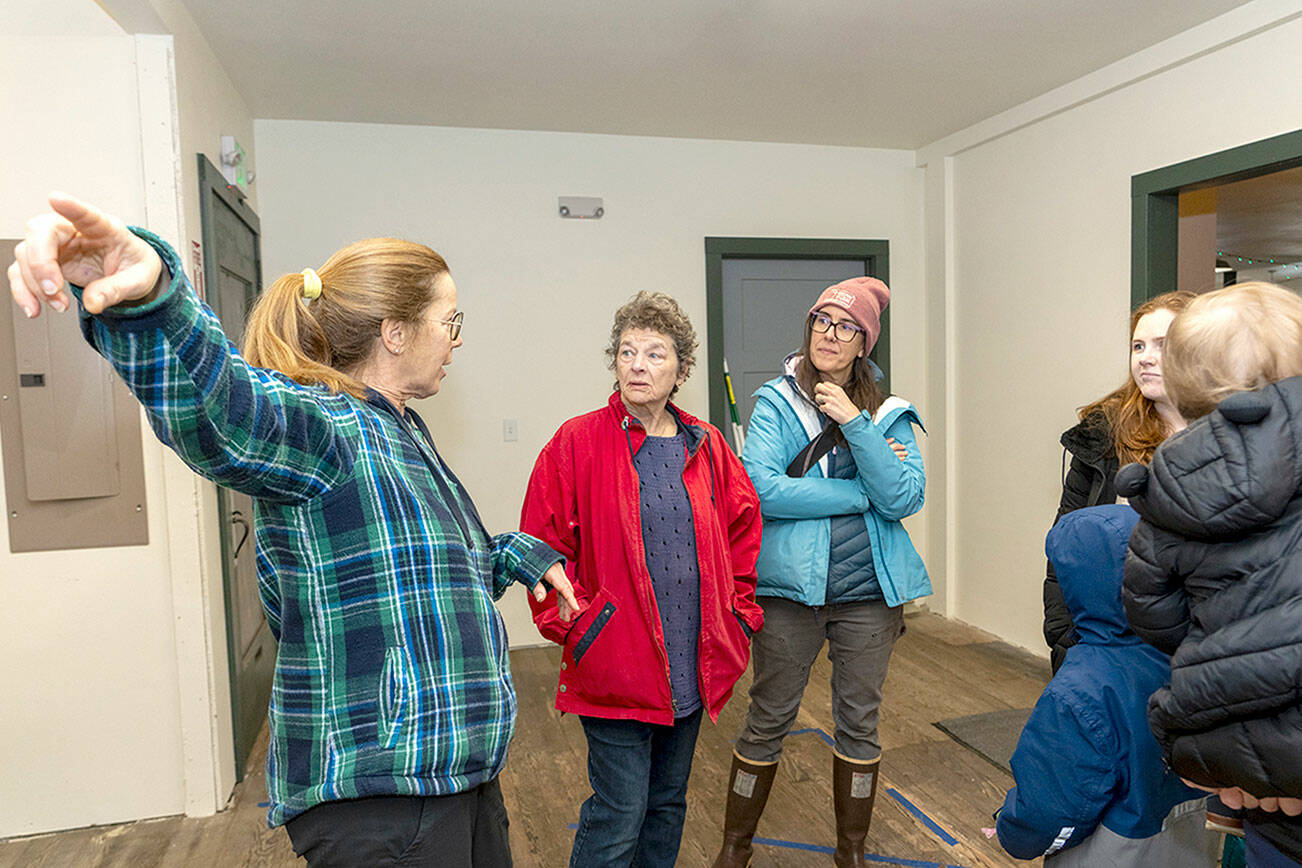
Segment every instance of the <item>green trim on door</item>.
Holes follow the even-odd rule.
[[[866,274],[876,277],[889,284],[889,242],[882,240],[751,238],[706,237],[705,242],[707,335],[708,351],[706,363],[709,380],[709,420],[718,428],[725,431],[730,423],[723,383],[723,297],[722,278],[723,260],[727,258],[770,259],[838,259],[863,261]],[[870,357],[885,373],[884,385],[890,389],[890,334],[888,309],[883,312],[881,333]]]
[[[1132,176],[1132,255],[1131,300],[1133,307],[1176,286],[1178,224],[1178,199],[1180,192],[1231,183],[1302,166],[1302,129]]]

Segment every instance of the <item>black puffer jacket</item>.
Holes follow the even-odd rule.
[[[1119,465],[1110,428],[1103,414],[1096,411],[1062,434],[1061,443],[1071,459],[1064,481],[1055,523],[1064,515],[1075,510],[1116,501],[1113,479]],[[1055,674],[1064,661],[1067,649],[1079,641],[1071,614],[1065,602],[1051,561],[1047,561],[1043,592],[1044,621],[1043,633],[1051,652],[1051,667]]]
[[[1152,695],[1149,722],[1171,768],[1189,780],[1205,785],[1237,786],[1254,795],[1302,797],[1302,385],[1301,376],[1227,398],[1216,410],[1161,446],[1149,467],[1129,464],[1118,473],[1116,486],[1143,518],[1131,538],[1122,597],[1133,630],[1156,648],[1173,655],[1171,685]],[[1270,821],[1288,825],[1302,823],[1279,815]]]

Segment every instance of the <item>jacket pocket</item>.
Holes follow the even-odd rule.
[[[377,732],[379,746],[390,750],[398,746],[402,738],[412,680],[408,670],[408,661],[402,647],[389,647],[386,652],[380,679]]]
[[[739,623],[744,634],[747,640],[752,639],[755,631],[750,627],[740,613],[734,608],[731,609],[733,615]]]
[[[580,663],[582,658],[600,634],[616,611],[614,603],[607,600],[601,606],[597,614],[585,629],[582,634],[574,645],[571,654],[576,665]]]

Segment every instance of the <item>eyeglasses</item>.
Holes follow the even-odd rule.
[[[812,330],[819,333],[825,333],[835,325],[833,333],[835,339],[841,342],[852,342],[857,335],[865,333],[865,329],[849,321],[835,322],[825,314],[816,313],[810,315],[809,322]]]
[[[448,329],[450,340],[456,341],[462,331],[465,314],[461,311],[457,311],[450,320],[440,320],[435,322],[446,325]]]

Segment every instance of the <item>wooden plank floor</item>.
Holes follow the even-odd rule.
[[[925,612],[912,614],[892,659],[881,717],[882,779],[867,848],[880,864],[936,865],[990,868],[1018,865],[982,834],[1012,778],[932,726],[937,720],[1003,709],[1031,707],[1048,679],[1048,662],[994,640],[988,634]],[[265,750],[265,731],[244,782],[237,788],[228,811],[203,819],[173,817],[0,842],[0,868],[39,866],[117,868],[160,866],[298,866],[283,829],[266,830],[261,766]],[[511,823],[512,848],[517,868],[552,868],[566,865],[579,805],[587,795],[585,745],[578,719],[560,716],[552,707],[560,649],[536,648],[511,653],[520,709],[518,728],[502,783]],[[827,868],[834,836],[830,788],[831,751],[821,733],[832,732],[828,662],[824,654],[815,667],[795,729],[812,731],[789,736],[768,807],[757,835],[774,843],[757,843],[754,868]],[[731,745],[745,712],[748,674],[716,725],[702,724],[690,785],[687,820],[678,864],[684,868],[708,867],[719,844]],[[939,835],[887,792],[890,787],[942,830]]]

